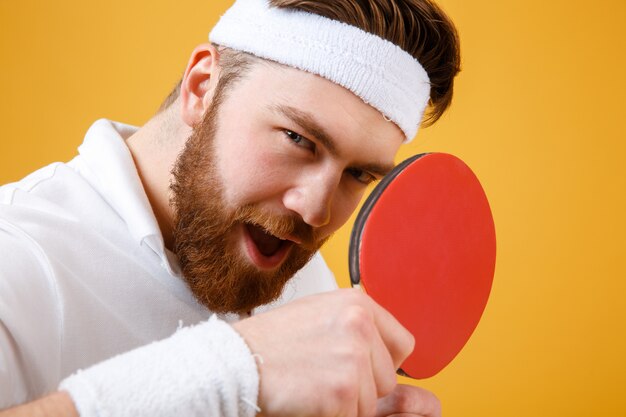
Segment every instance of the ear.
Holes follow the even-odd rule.
[[[182,119],[188,126],[192,127],[198,124],[201,120],[212,99],[219,75],[219,53],[213,45],[207,43],[197,46],[193,51],[183,77],[180,91]]]

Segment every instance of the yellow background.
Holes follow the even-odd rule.
[[[482,321],[464,351],[440,375],[421,383],[441,396],[445,416],[626,416],[626,282],[626,186],[624,118],[625,82],[626,1],[622,0],[552,0],[440,0],[459,27],[463,49],[463,71],[458,79],[453,109],[434,127],[421,131],[417,141],[404,149],[401,157],[425,150],[451,152],[462,158],[476,171],[490,198],[498,232],[498,261],[493,291]],[[183,70],[193,46],[205,40],[207,32],[230,1],[222,0],[163,2],[110,0],[106,2],[64,1],[0,1],[0,121],[0,183],[12,181],[51,161],[71,159],[88,126],[100,116],[140,125],[148,119]],[[346,286],[348,230],[346,226],[323,252],[332,267]]]

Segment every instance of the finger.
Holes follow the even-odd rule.
[[[400,413],[399,414],[395,414],[385,417],[427,417],[425,416],[416,414]]]
[[[358,415],[360,417],[374,417],[377,410],[377,389],[374,376],[373,371],[371,366],[364,366],[362,370],[360,381],[355,382],[359,384]]]
[[[385,417],[424,417],[426,416],[416,414],[400,413],[399,414],[395,414]]]
[[[376,394],[378,399],[391,393],[395,387],[397,382],[396,374],[395,372],[397,368],[393,362],[392,358],[379,332],[374,332],[371,345],[371,364],[376,386]]]
[[[441,417],[441,406],[437,397],[432,393],[424,389],[418,387],[407,385],[397,385],[392,393],[378,401],[377,408],[376,417],[385,417],[397,414],[407,414],[415,416],[432,417]]]
[[[383,342],[389,353],[395,370],[400,366],[413,350],[415,343],[414,336],[390,313],[374,301],[371,297],[366,296],[373,315],[374,321],[378,329]]]

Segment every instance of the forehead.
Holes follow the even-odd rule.
[[[373,153],[381,160],[392,161],[399,147],[404,142],[404,135],[398,126],[384,118],[379,111],[366,103],[349,90],[319,76],[297,69],[266,61],[261,61],[250,69],[242,80],[237,82],[229,94],[242,111],[277,114],[276,108],[292,108],[323,129],[336,143],[339,152],[356,157],[370,158]]]

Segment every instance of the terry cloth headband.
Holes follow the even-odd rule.
[[[245,52],[321,76],[348,89],[399,126],[409,142],[416,134],[430,96],[430,80],[422,65],[408,53],[391,42],[353,26],[318,15],[298,10],[270,7],[267,0],[236,0],[233,6],[226,11],[209,35],[210,41],[216,44]]]

